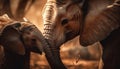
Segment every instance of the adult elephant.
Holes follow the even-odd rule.
[[[70,40],[79,35],[80,35],[80,44],[84,46],[87,46],[99,41],[101,42],[103,49],[103,59],[104,65],[103,69],[118,69],[116,68],[120,66],[120,60],[117,58],[120,58],[120,54],[118,53],[120,48],[119,46],[120,44],[119,34],[120,32],[119,27],[120,21],[119,16],[120,18],[120,0],[48,0],[46,4],[43,12],[44,28],[44,35],[47,40],[51,46],[52,52],[54,56],[54,57],[58,63],[58,65],[62,65],[61,68],[56,66],[56,69],[65,69],[65,68],[60,59],[59,47],[64,43],[69,40]]]
[[[49,51],[49,46],[44,38],[42,34],[37,28],[37,27],[28,21],[23,22],[17,21],[15,21],[11,19],[6,15],[2,15],[4,16],[0,16],[0,46],[1,44],[4,48],[4,52],[5,54],[3,58],[4,59],[6,59],[3,62],[2,68],[5,69],[29,69],[30,67],[30,63],[29,65],[30,59],[30,52],[33,51],[41,54],[42,52],[42,47],[43,49],[47,56],[48,55],[48,53],[51,58],[50,53],[52,51]]]

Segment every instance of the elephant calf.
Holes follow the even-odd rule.
[[[34,25],[29,22],[20,22],[11,20],[8,16],[4,15],[2,16],[0,16],[0,26],[1,24],[0,29],[0,45],[2,45],[4,49],[4,59],[3,57],[4,61],[2,65],[1,64],[0,66],[2,66],[2,69],[30,69],[30,52],[33,51],[41,54],[42,52],[41,41],[42,43],[41,38],[42,37],[43,39],[41,32],[34,26],[36,25]]]

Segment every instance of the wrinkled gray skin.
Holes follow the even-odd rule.
[[[116,0],[48,0],[48,1],[45,6],[43,14],[44,26],[44,35],[47,40],[49,43],[50,44],[54,60],[57,63],[53,64],[57,67],[51,69],[66,69],[66,68],[61,61],[60,58],[59,48],[61,45],[69,40],[70,40],[79,35],[80,35],[80,44],[84,46],[87,46],[92,44],[98,41],[101,41],[107,37],[112,31],[117,29],[119,27],[120,19],[119,21],[120,14],[119,5],[114,4],[114,1]],[[104,45],[103,42],[102,44]]]
[[[30,51],[33,51],[41,54],[42,52],[42,45],[44,50],[44,51],[46,54],[51,53],[50,52],[48,46],[48,45],[45,40],[42,34],[34,25],[26,26],[25,26],[21,28],[21,23],[15,23],[10,25],[9,25],[6,27],[4,29],[1,34],[0,39],[0,44],[4,47],[5,51],[5,59],[7,59],[3,62],[5,63],[3,67],[5,67],[5,69],[29,69],[30,65],[29,66],[30,56]],[[49,51],[48,53],[46,51],[46,50]],[[17,59],[14,59],[15,58]]]

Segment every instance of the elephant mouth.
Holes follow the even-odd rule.
[[[73,31],[71,30],[69,31],[68,31],[65,33],[66,41],[73,39],[77,34]]]

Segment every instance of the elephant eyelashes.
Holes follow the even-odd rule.
[[[64,25],[68,23],[68,19],[63,19],[61,22],[62,25]]]

